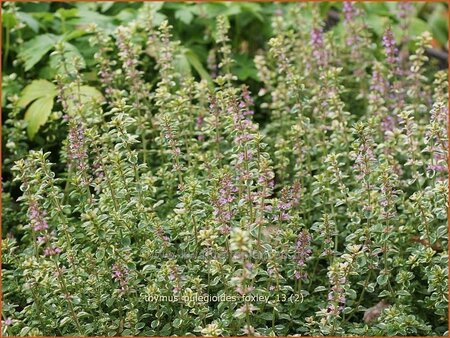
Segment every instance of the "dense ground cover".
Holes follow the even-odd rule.
[[[369,335],[447,335],[448,249],[447,225],[448,173],[448,81],[443,48],[447,43],[446,5],[436,3],[342,4],[180,4],[176,3],[12,4],[3,5],[3,138],[2,249],[3,333],[9,335]]]

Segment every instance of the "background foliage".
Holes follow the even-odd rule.
[[[94,54],[96,50],[89,42],[88,25],[94,22],[107,32],[111,32],[118,26],[135,19],[142,3],[124,3],[103,2],[99,3],[4,3],[2,12],[4,41],[3,47],[3,85],[2,95],[3,121],[8,117],[7,97],[19,94],[32,80],[40,79],[52,80],[58,72],[59,56],[52,52],[59,41],[71,52],[66,56],[69,60],[75,56],[80,57],[85,81],[90,84],[98,83]],[[156,12],[154,22],[155,28],[166,18],[174,27],[173,34],[175,39],[180,40],[184,53],[178,56],[176,61],[178,70],[184,73],[192,73],[196,76],[210,80],[207,65],[208,52],[214,44],[215,20],[218,15],[223,15],[229,18],[231,26],[230,34],[233,57],[236,61],[233,66],[233,72],[241,81],[245,81],[255,93],[261,86],[253,60],[257,50],[265,47],[268,40],[272,33],[270,18],[281,4],[252,3],[166,3],[161,2],[152,4]],[[439,50],[447,47],[447,5],[438,3],[415,3],[413,16],[408,27],[410,36],[415,36],[429,30],[433,37],[432,45]],[[388,23],[392,23],[395,36],[399,40],[401,33],[396,3],[363,4],[367,11],[365,19],[374,40],[380,39]],[[61,143],[61,139],[49,123],[36,138],[34,132],[29,133],[32,147],[48,149]],[[319,5],[322,15],[327,15],[327,25],[342,38],[343,34],[343,22],[335,16],[343,4],[326,2]],[[55,115],[50,116],[51,108],[49,104],[41,106],[38,113],[25,115],[25,119],[34,126],[29,128],[37,132],[37,126],[44,125],[49,119],[57,121],[59,117]],[[142,66],[148,79],[155,78],[154,64],[147,60]],[[257,114],[257,120],[265,119]]]

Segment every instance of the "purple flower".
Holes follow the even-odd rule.
[[[220,230],[221,234],[227,235],[228,234],[231,232],[231,227],[227,225],[222,225],[219,230]],[[228,218],[231,219],[231,215],[228,215]]]
[[[182,289],[181,284],[181,280],[183,277],[184,276],[180,276],[180,274],[178,266],[173,266],[172,268],[171,266],[169,273],[168,278],[172,285],[173,286],[172,291],[174,294],[179,293]]]
[[[443,153],[439,153],[436,148],[435,150],[434,148],[435,152],[433,155],[433,161],[432,163],[427,165],[427,170],[430,171],[443,172],[447,172],[448,170],[448,166],[446,165],[445,154]]]
[[[307,258],[311,255],[312,251],[310,247],[311,237],[307,230],[302,230],[298,236],[296,243],[295,259],[298,269],[296,269],[294,273],[296,279],[303,279],[303,280],[307,278],[307,274],[304,270],[306,263]]]
[[[384,46],[387,59],[387,62],[393,64],[397,63],[398,59],[398,50],[396,46],[396,42],[391,29],[392,28],[388,28],[385,32],[385,33],[382,40],[383,46]]]
[[[253,153],[251,150],[247,149],[242,152],[238,153],[237,157],[237,161],[236,164],[238,165],[247,162],[251,161],[253,158]]]
[[[31,224],[32,229],[37,232],[42,231],[48,229],[48,224],[45,218],[46,214],[46,212],[41,210],[40,209],[37,203],[38,202],[32,202],[29,207],[28,213]]]
[[[236,287],[236,292],[240,294],[241,296],[245,296],[247,294],[251,293],[254,289],[254,287],[250,286],[242,286],[240,285]]]
[[[318,28],[316,27],[312,29],[311,34],[311,44],[315,47],[319,47],[323,45],[323,32],[322,28]]]
[[[243,115],[246,116],[255,114],[251,107],[253,107],[254,103],[247,86],[243,84],[242,89],[242,94],[243,102],[240,103],[239,106],[242,109],[244,109]]]
[[[81,172],[87,170],[88,162],[87,146],[85,140],[85,130],[82,124],[74,122],[70,122],[70,127],[68,137],[68,159],[72,161],[72,165],[76,166],[77,169]]]
[[[400,19],[404,19],[408,17],[410,14],[413,8],[413,6],[411,2],[405,1],[401,1],[397,3],[398,15]],[[404,26],[403,27],[401,22],[401,24],[402,28],[406,28]]]
[[[119,283],[120,289],[120,293],[124,293],[127,289],[128,285],[128,272],[127,268],[120,265],[116,263],[112,267],[112,276],[113,280]]]
[[[345,293],[345,289],[347,282],[347,277],[349,266],[348,261],[343,263],[335,263],[329,267],[328,276],[331,287],[327,297],[328,301],[327,311],[330,315],[337,316],[343,311],[346,303]]]
[[[433,106],[430,112],[430,122],[439,124],[439,125],[443,127],[443,130],[446,134],[447,124],[448,112],[448,108],[447,104],[444,104],[440,102],[436,102]],[[426,135],[428,139],[431,136],[430,131],[427,131]]]
[[[198,129],[202,129],[201,128],[204,122],[204,118],[203,115],[199,115],[196,119],[196,126]]]
[[[57,255],[61,253],[62,251],[62,249],[58,247],[55,246],[51,246],[44,249],[44,256],[49,257]]]
[[[284,187],[281,191],[281,196],[277,204],[277,208],[279,213],[278,216],[274,216],[274,220],[278,219],[281,220],[290,220],[291,216],[289,213],[292,208],[298,205],[300,198],[300,186],[297,181],[292,188]]]
[[[274,216],[274,221],[278,220],[283,221],[288,221],[292,218],[291,217],[287,212],[279,212],[281,213],[277,216]]]
[[[231,204],[235,199],[235,194],[239,189],[234,185],[231,177],[229,174],[225,174],[219,182],[219,188],[218,197],[213,200],[214,209],[213,214],[222,226],[226,226],[226,223],[233,217],[233,212],[231,208]],[[222,228],[223,233],[227,233],[229,230],[227,226]]]
[[[169,277],[168,277],[170,281],[174,281],[176,278],[175,272],[173,271],[172,270],[169,274]]]
[[[10,326],[14,323],[13,322],[11,318],[7,318],[6,320],[5,318],[4,325],[6,326]]]
[[[278,206],[281,210],[289,210],[291,207],[291,203],[287,202],[286,203],[284,202],[280,202],[279,201]]]
[[[359,146],[357,156],[353,167],[357,172],[356,178],[359,180],[363,179],[368,176],[371,172],[371,166],[376,160],[371,144],[368,139],[369,135],[366,135],[368,138],[362,138],[362,142]]]
[[[37,242],[40,244],[47,242],[49,238],[47,237],[49,236],[38,236],[37,238]]]
[[[134,48],[134,44],[132,42],[130,37],[131,33],[130,30],[123,27],[120,27],[117,31],[116,37],[117,39],[117,45],[119,50],[118,54],[123,64],[123,67],[130,83],[134,83],[133,88],[138,89],[139,88],[135,86],[141,84],[140,77],[141,73],[137,69],[138,62],[137,59],[137,54]]]
[[[283,14],[283,13],[282,9],[279,8],[275,10],[274,13],[275,16],[282,16]]]
[[[370,87],[371,91],[375,91],[382,96],[386,95],[388,91],[389,85],[385,78],[383,76],[379,69],[374,69],[372,73],[372,79],[371,77]]]
[[[327,64],[328,60],[328,54],[325,48],[324,40],[323,36],[323,32],[322,28],[316,27],[312,29],[310,42],[312,47],[312,55],[316,62],[319,66],[324,66]]]
[[[352,21],[356,14],[356,9],[353,3],[354,2],[344,2],[343,5],[343,12],[345,16],[345,21],[348,22]]]
[[[215,79],[217,77],[219,68],[217,62],[216,57],[216,53],[214,49],[211,49],[209,53],[208,54],[207,61],[207,65],[210,71],[211,78]]]
[[[220,196],[218,200],[220,206],[221,205],[225,205],[231,203],[235,198],[234,194],[238,191],[237,187],[235,187],[232,181],[231,176],[227,174],[228,175],[224,175],[220,181],[220,187],[219,192]]]
[[[393,131],[396,125],[396,120],[394,116],[389,115],[384,117],[381,123],[381,129],[385,132],[389,131]]]
[[[433,171],[446,172],[448,171],[448,167],[444,165],[430,164],[427,166],[427,170],[429,171]]]

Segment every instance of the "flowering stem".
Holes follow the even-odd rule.
[[[54,263],[57,270],[57,274],[60,285],[63,290],[65,298],[69,307],[71,314],[73,320],[76,325],[78,331],[80,335],[85,335],[84,331],[83,331],[79,322],[78,318],[75,313],[72,302],[70,300],[70,296],[64,279],[62,276],[62,271],[59,266],[56,260],[53,260]]]
[[[359,298],[357,302],[354,306],[354,310],[345,320],[345,322],[349,322],[358,309],[358,308],[362,301],[366,290],[369,283],[370,279],[372,275],[373,270],[369,270],[369,273],[366,279],[365,279],[363,287]]]
[[[65,235],[68,247],[68,251],[69,261],[75,273],[78,273],[78,269],[76,264],[75,263],[75,258],[73,255],[71,240],[67,227],[67,221],[65,218],[63,209],[59,202],[55,196],[51,196],[53,197],[52,199],[56,208],[58,212],[64,234]],[[54,188],[53,183],[51,183],[51,188],[53,189]]]
[[[425,229],[425,233],[427,238],[428,244],[429,247],[433,246],[432,245],[430,233],[429,226],[429,222],[428,222],[423,208],[421,203],[418,203],[419,208],[421,215],[422,216]]]
[[[46,327],[45,326],[42,315],[43,313],[47,314],[47,312],[48,312],[46,307],[42,307],[42,300],[39,294],[36,289],[38,288],[38,287],[37,283],[33,283],[33,284],[30,289],[33,295],[33,297],[35,300],[36,307],[40,315],[38,317],[39,321],[41,321],[42,328]]]

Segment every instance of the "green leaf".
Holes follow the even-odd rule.
[[[64,317],[60,322],[60,327],[64,326],[66,324],[71,321],[71,318],[69,317]]]
[[[104,2],[100,4],[100,11],[104,13],[105,12],[109,10],[114,4],[114,2],[112,1],[107,1],[109,2]]]
[[[168,324],[164,325],[160,332],[161,336],[166,336],[170,335],[171,330],[170,323],[166,323]]]
[[[89,33],[86,30],[82,29],[74,29],[76,30],[71,30],[71,31],[64,34],[63,37],[64,41],[69,41],[75,39],[76,39],[85,35]]]
[[[136,330],[140,330],[145,327],[145,323],[141,322],[140,322],[136,324],[135,327]]]
[[[388,276],[386,275],[379,275],[377,278],[377,283],[381,286],[386,284],[388,280]]]
[[[280,313],[279,316],[280,319],[291,320],[291,316],[289,314],[285,313]]]
[[[103,99],[103,95],[96,88],[89,86],[80,86],[80,88],[79,93],[77,88],[75,87],[73,91],[74,92],[69,93],[76,99],[68,102],[68,114],[72,114],[74,110],[75,106],[77,102],[74,100],[76,100],[80,99],[81,105],[85,105],[93,100],[102,101]]]
[[[79,9],[77,18],[73,19],[73,21],[76,25],[87,26],[94,22],[101,28],[109,32],[115,29],[113,22],[114,17],[106,16],[94,11],[85,6],[80,6],[80,2],[78,8]]]
[[[135,20],[137,14],[136,10],[128,8],[127,8],[123,10],[115,16],[116,19],[123,23],[127,23],[132,21]]]
[[[176,11],[175,12],[175,18],[178,19],[184,23],[188,25],[191,23],[194,16],[190,8],[186,7],[184,7]]]
[[[14,27],[17,23],[17,21],[16,16],[12,13],[8,13],[6,12],[2,13],[2,22],[4,27],[10,29]]]
[[[27,132],[30,139],[33,139],[39,128],[47,122],[48,118],[52,111],[54,98],[53,96],[47,96],[38,99],[32,103],[25,113],[24,120],[28,122]]]
[[[128,237],[123,237],[122,241],[121,239],[121,244],[125,247],[131,246],[130,245],[131,243],[131,239]]]
[[[31,329],[30,327],[26,326],[22,328],[19,334],[21,336],[26,336],[29,332]]]
[[[205,3],[201,3],[194,7],[195,12],[198,14],[202,14],[208,17],[209,18],[215,18],[220,15],[226,15],[227,10],[227,6],[223,3],[213,2],[214,3],[206,2]]]
[[[81,69],[85,68],[86,64],[84,59],[81,54],[75,46],[67,42],[63,43],[65,66],[68,72],[72,72],[75,70],[74,65],[74,59],[77,58],[80,60],[79,65]],[[61,72],[64,68],[62,61],[63,57],[60,53],[52,53],[50,57],[50,67],[56,70]]]
[[[21,94],[20,98],[18,102],[19,107],[23,108],[33,101],[39,98],[49,96],[53,97],[57,95],[57,90],[55,85],[50,82],[46,80],[36,80],[24,88]]]
[[[96,253],[96,257],[98,261],[100,261],[104,258],[105,254],[104,250],[98,250]]]
[[[160,10],[161,10],[165,3],[166,2],[148,2],[150,3],[146,3],[145,5],[150,7],[153,12],[154,13]]]
[[[346,291],[348,292],[347,293],[350,299],[355,299],[357,298],[357,294],[355,290],[351,289],[350,289]]]
[[[26,13],[22,12],[17,12],[17,17],[22,21],[26,23],[33,31],[37,33],[39,29],[39,22],[34,18],[30,15]]]
[[[423,20],[419,18],[415,17],[414,16],[411,20],[409,27],[409,35],[410,33],[412,37],[418,36],[427,31],[428,31],[428,27],[427,23]]]
[[[264,320],[268,321],[273,319],[273,315],[274,316],[272,312],[266,312],[261,314],[260,313],[259,317]]]
[[[368,12],[368,14],[366,18],[366,22],[369,28],[370,28],[379,36],[383,36],[384,32],[388,26],[390,21],[387,17],[381,17],[375,14]]]
[[[25,12],[30,13],[41,12],[45,12],[49,11],[50,7],[50,5],[49,3],[35,2],[29,2],[21,9]]]
[[[90,315],[89,313],[82,311],[77,313],[77,317],[80,318],[89,317]]]
[[[58,42],[60,38],[58,36],[51,34],[46,34],[37,36],[29,41],[25,42],[21,50],[18,55],[19,58],[24,61],[25,67],[25,71],[29,70],[43,58],[54,46]]]
[[[367,13],[369,13],[373,14],[377,16],[388,16],[392,15],[390,12],[388,5],[385,3],[363,3],[363,4],[366,9]]]
[[[315,288],[313,292],[320,292],[325,291],[328,289],[324,286],[319,286]]]
[[[285,329],[285,325],[281,324],[275,326],[275,330],[280,331],[284,330]]]
[[[191,66],[187,57],[185,54],[179,54],[175,57],[174,62],[174,67],[175,71],[179,73],[183,76],[187,76],[191,75]]]
[[[3,75],[2,78],[2,107],[6,107],[7,101],[11,96],[16,94],[19,93],[22,88],[21,84],[16,78],[12,79],[5,75]]]
[[[182,322],[183,322],[181,318],[177,318],[172,322],[174,323],[172,323],[175,328],[179,328],[181,326]]]
[[[395,293],[399,296],[410,296],[410,293],[406,290],[399,290]]]
[[[382,291],[378,294],[379,299],[380,298],[384,298],[389,296],[390,295],[390,291],[388,290],[384,290]]]
[[[225,2],[227,9],[226,9],[220,14],[226,16],[231,16],[236,15],[242,13],[242,11],[241,4],[229,2]]]
[[[432,32],[434,37],[435,37],[443,47],[447,43],[448,37],[448,32],[446,8],[443,6],[436,6],[433,12],[429,17],[427,21],[429,28]]]
[[[408,29],[408,35],[413,39],[428,30],[428,26],[426,22],[418,18],[410,18],[411,22]],[[400,41],[404,33],[404,31],[398,26],[394,26],[392,29],[394,36],[397,41]],[[414,46],[414,43],[411,45]]]
[[[76,8],[64,9],[66,8],[60,8],[56,11],[55,16],[57,17],[65,21],[66,21],[71,18],[77,17],[78,15],[78,9]]]
[[[261,14],[261,6],[259,3],[243,2],[239,4],[243,13],[244,12],[250,13],[261,22],[264,22],[264,19],[262,15]]]
[[[154,27],[158,27],[167,17],[163,14],[158,12],[153,14],[153,25]]]
[[[255,80],[259,80],[257,70],[253,60],[250,58],[245,54],[237,54],[239,55],[235,55],[236,64],[232,67],[233,73],[237,75],[240,80],[246,80],[249,78],[251,78]]]
[[[192,50],[189,49],[185,50],[185,55],[187,59],[193,68],[195,69],[202,79],[207,81],[211,86],[212,84],[212,80],[209,74],[203,66],[196,54],[192,51]]]

